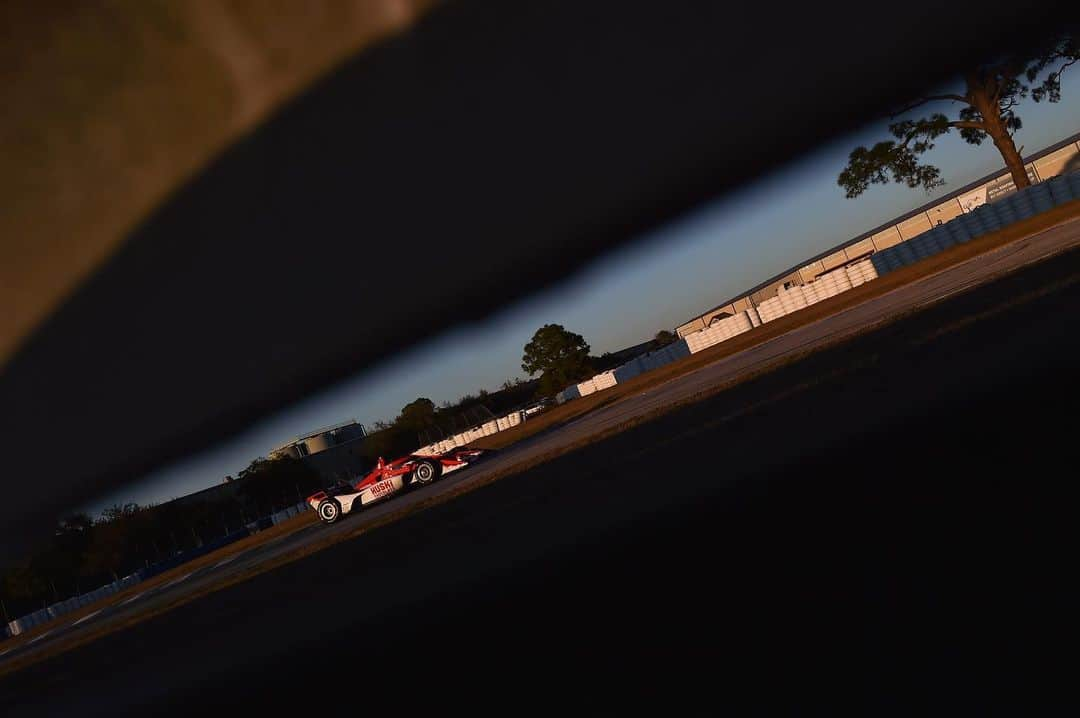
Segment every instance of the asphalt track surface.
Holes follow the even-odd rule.
[[[324,673],[332,676],[349,654],[342,651],[342,640],[360,634],[359,645],[364,645],[363,635],[375,633],[381,637],[371,645],[382,645],[382,659],[396,666],[395,660],[414,660],[422,664],[385,678],[387,685],[395,685],[394,676],[408,675],[410,670],[421,670],[427,675],[433,657],[447,658],[445,646],[435,649],[423,642],[418,615],[434,616],[436,611],[413,612],[409,610],[433,598],[444,603],[453,592],[444,588],[468,577],[469,584],[460,590],[461,595],[483,595],[484,577],[489,580],[512,567],[555,554],[574,556],[575,537],[603,535],[611,527],[681,506],[696,495],[689,480],[673,491],[668,483],[660,496],[646,479],[632,501],[608,480],[575,482],[573,476],[579,469],[583,476],[595,476],[597,459],[583,458],[604,453],[622,458],[652,444],[659,447],[670,440],[683,448],[673,454],[665,454],[657,474],[669,482],[671,474],[730,464],[736,455],[755,455],[751,445],[770,435],[770,430],[749,434],[742,432],[705,440],[717,420],[739,423],[738,416],[765,399],[766,410],[750,411],[750,421],[766,421],[779,425],[793,418],[785,413],[778,414],[767,407],[782,405],[784,399],[775,399],[796,387],[815,383],[835,365],[836,351],[832,352],[833,364],[828,364],[829,350],[787,372],[790,376],[780,385],[770,387],[770,379],[752,381],[747,386],[630,431],[583,451],[574,453],[520,477],[511,477],[442,506],[436,507],[359,538],[334,546],[295,564],[279,568],[135,626],[0,680],[0,703],[6,715],[17,715],[22,707],[31,715],[52,714],[75,708],[84,714],[108,713],[126,705],[130,709],[145,703],[153,704],[165,695],[192,696],[201,690],[229,690],[209,677],[237,674],[237,653],[255,657],[238,685],[247,686],[254,666],[261,665],[280,682],[253,697],[249,690],[244,692],[246,700],[271,701],[297,694],[281,693],[289,684],[297,691],[302,672],[295,666],[283,673],[279,670],[298,655],[311,655]],[[143,592],[81,620],[78,625],[62,619],[32,644],[0,654],[0,660],[13,658],[24,651],[40,650],[55,641],[64,641],[93,624],[127,620],[133,613],[173,601],[184,593],[221,581],[224,577],[279,556],[329,533],[350,531],[404,505],[469,482],[480,481],[491,472],[550,451],[658,408],[693,396],[732,377],[789,354],[832,341],[917,306],[930,306],[990,279],[999,277],[1080,244],[1080,221],[1073,221],[1043,232],[904,287],[750,349],[596,411],[568,425],[512,446],[480,465],[444,479],[434,485],[371,508],[332,527],[313,526],[235,557],[188,574],[183,572],[169,584]],[[1000,378],[994,371],[1015,372],[1025,361],[1029,367],[1048,360],[1050,370],[1072,361],[1071,344],[1062,345],[1060,335],[1044,352],[1036,351],[1049,335],[1068,327],[1073,315],[1067,312],[1052,327],[1032,320],[1006,324],[1014,340],[1011,344],[993,346],[993,351],[1003,356],[1000,366],[980,379]],[[777,438],[775,450],[757,451],[758,461],[733,472],[732,476],[761,475],[765,464],[782,462],[819,445],[814,442],[800,443],[790,429],[771,428]],[[590,654],[603,664],[593,678],[601,685],[611,662],[622,666],[618,658],[613,659],[609,647],[556,646],[546,643],[535,633],[532,642],[541,646],[535,655],[573,657],[568,663],[580,672]],[[1076,263],[1075,251],[1015,276],[1041,271],[1052,276],[1028,279],[1026,285],[1003,289],[994,284],[984,290],[1008,297],[1022,290],[1031,292],[1068,276],[1068,268]],[[973,292],[924,312],[918,321],[934,327],[951,318],[973,316],[986,309]],[[498,643],[507,656],[529,668],[516,679],[520,685],[524,675],[541,678],[521,643],[509,646],[497,639],[492,624],[482,630],[476,629],[476,638]],[[880,471],[880,453],[868,458],[849,446],[833,457],[838,476],[859,466]],[[674,610],[662,597],[655,600],[655,612],[648,602],[632,596],[626,600],[646,628],[662,618],[658,612]],[[680,661],[682,644],[655,640],[645,656],[671,668],[668,660]],[[819,417],[822,424],[830,426],[828,443],[843,445],[842,418],[859,412],[842,413],[833,405]],[[857,404],[876,394],[882,401],[899,388],[898,384],[861,393],[833,388],[833,398],[839,395]],[[1050,429],[1033,419],[1030,406],[1023,409],[1025,429],[1036,432],[1040,443],[1046,446]],[[885,418],[863,408],[867,418],[847,430],[866,433]],[[587,628],[585,621],[578,622],[559,600],[554,614],[564,617],[557,625]],[[986,351],[968,356],[962,376],[973,380],[981,377],[972,357],[985,360]],[[1005,390],[999,398],[997,411],[1025,398]],[[585,614],[600,625],[590,596],[578,596]],[[424,658],[394,655],[409,646],[423,645]],[[570,677],[551,675],[563,686],[588,679],[588,672]],[[502,540],[491,542],[492,534],[485,522],[500,523]],[[388,626],[409,624],[415,629],[408,640],[402,638],[403,629],[388,630]],[[502,666],[489,657],[476,665],[490,672]],[[558,476],[538,492],[535,475]],[[881,347],[863,355],[844,347],[843,356],[879,356]],[[686,418],[687,412],[701,412],[711,405],[703,420],[693,421]],[[521,630],[520,618],[504,626],[508,635]],[[1058,383],[1057,396],[1066,396],[1075,387]],[[541,528],[556,515],[555,536]],[[820,456],[795,472],[820,468]],[[978,457],[968,456],[966,467],[978,472]],[[491,615],[504,615],[505,604],[494,603]],[[914,384],[909,400],[916,406],[920,384]],[[458,675],[443,663],[436,670],[441,674]],[[1030,308],[1045,323],[1048,310]],[[958,359],[971,347],[950,348]],[[934,413],[927,409],[924,419],[929,431]],[[466,554],[468,570],[454,571]],[[368,625],[375,615],[380,617],[377,631]],[[1070,296],[1068,286],[1050,297]],[[1029,339],[1030,354],[1024,354],[1022,338]],[[431,546],[426,539],[441,536],[445,540]],[[980,446],[977,450],[993,454],[997,447]],[[625,634],[608,636],[617,646]],[[1000,332],[996,319],[990,319],[987,325]],[[940,387],[931,394],[937,398],[947,393]],[[1012,434],[1017,442],[1025,440],[1015,428]],[[623,664],[627,675],[641,675]],[[726,402],[726,410],[717,410],[716,402]],[[550,627],[548,620],[526,619]],[[672,675],[662,670],[656,674],[670,680]],[[197,705],[182,699],[172,705]],[[980,415],[967,416],[972,427]],[[816,424],[816,415],[801,419]],[[625,656],[636,656],[634,648],[625,651]],[[1048,369],[1042,380],[1056,376]],[[689,461],[685,452],[688,441],[691,447]],[[686,568],[679,559],[669,563]],[[654,562],[649,569],[662,574]],[[603,705],[603,696],[591,694],[595,698]],[[687,434],[702,434],[692,441]],[[644,593],[656,598],[652,588]],[[872,335],[874,341],[881,343],[883,338]],[[534,690],[536,686],[525,682],[524,686]],[[667,618],[679,623],[678,615]],[[328,661],[315,657],[331,655]],[[457,608],[468,613],[470,606]],[[502,585],[502,592],[514,590]],[[943,314],[935,319],[934,310]],[[1005,456],[1004,465],[1013,459]],[[520,510],[520,525],[515,525]],[[950,388],[963,382],[951,382]],[[505,555],[513,546],[513,555]]]
[[[273,560],[314,540],[323,540],[327,534],[349,532],[366,523],[372,523],[387,514],[462,485],[479,482],[518,463],[556,451],[579,440],[674,403],[684,401],[715,386],[789,356],[833,342],[912,309],[936,302],[986,281],[1080,244],[1080,218],[1057,226],[929,276],[834,315],[795,329],[781,336],[598,410],[543,435],[531,437],[497,454],[480,465],[449,476],[435,484],[376,505],[333,526],[311,526],[206,567],[192,571],[179,570],[178,578],[116,602],[88,619],[56,620],[56,626],[22,647],[6,650],[0,645],[0,661],[48,647],[51,643],[68,641],[80,629],[88,628],[91,622],[124,622],[139,611],[153,610],[188,592],[197,592],[227,576]]]

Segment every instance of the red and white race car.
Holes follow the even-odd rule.
[[[375,467],[366,475],[351,483],[344,483],[309,496],[306,501],[316,512],[323,523],[333,523],[353,510],[396,494],[406,489],[429,484],[446,474],[465,468],[489,452],[483,449],[458,449],[439,455],[423,455],[413,454],[387,463],[380,457]]]

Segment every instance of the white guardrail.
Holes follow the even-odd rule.
[[[519,410],[510,413],[464,431],[442,440],[421,447],[413,453],[420,454],[441,454],[467,445],[477,440],[520,425],[524,421],[523,412]]]
[[[95,602],[104,597],[115,594],[124,589],[141,581],[141,577],[136,574],[132,574],[94,590],[48,606],[30,614],[25,615],[6,624],[5,629],[7,636],[16,636],[32,628],[50,621],[60,616]]]

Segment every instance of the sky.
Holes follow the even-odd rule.
[[[506,380],[526,376],[520,366],[523,347],[542,324],[557,323],[585,337],[595,355],[617,350],[651,339],[659,329],[671,329],[805,260],[983,176],[1004,171],[1002,159],[989,141],[978,147],[965,144],[955,132],[938,140],[936,147],[924,158],[941,168],[946,185],[931,193],[901,185],[875,185],[857,199],[847,199],[835,181],[853,147],[887,139],[885,120],[823,146],[784,167],[640,237],[591,264],[556,287],[510,306],[486,322],[453,328],[358,375],[251,425],[246,431],[213,448],[138,479],[119,492],[103,496],[81,509],[93,515],[118,502],[158,503],[217,484],[275,446],[318,427],[355,418],[370,428],[377,420],[392,421],[403,406],[421,395],[439,404],[485,388],[493,392]],[[1080,71],[1065,73],[1060,104],[1024,102],[1017,110],[1025,123],[1013,138],[1025,156],[1080,131]],[[948,102],[937,106],[948,113]]]

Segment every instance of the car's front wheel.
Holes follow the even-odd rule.
[[[413,471],[413,483],[420,485],[425,485],[434,481],[439,476],[439,469],[435,462],[427,460],[423,460],[418,462]]]
[[[331,499],[327,499],[320,502],[317,511],[319,517],[324,523],[329,524],[333,523],[339,519],[341,515],[341,508],[337,501]]]

